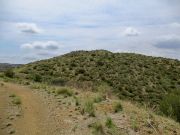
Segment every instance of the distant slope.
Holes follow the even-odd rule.
[[[14,64],[4,63],[0,63],[0,72],[3,71],[7,70],[7,69],[15,67],[20,66],[20,64]]]
[[[68,54],[50,59],[28,64],[20,67],[16,70],[17,76],[20,76],[28,80],[41,81],[49,83],[62,85],[64,84],[70,84],[85,85],[87,88],[97,86],[103,83],[107,83],[108,85],[112,87],[113,91],[118,94],[120,98],[124,98],[140,102],[144,102],[154,104],[158,104],[159,102],[166,93],[169,93],[175,90],[180,90],[180,61],[176,60],[163,58],[153,57],[130,53],[113,53],[108,51],[102,50],[98,50],[94,51],[82,51],[72,52]]]

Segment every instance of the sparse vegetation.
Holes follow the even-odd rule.
[[[131,126],[133,130],[137,132],[139,128],[138,125],[136,118],[131,118]]]
[[[13,101],[11,102],[16,105],[20,105],[21,104],[21,100],[20,97],[14,97]]]
[[[54,92],[58,95],[72,96],[73,95],[73,91],[67,88],[60,88],[58,89]]]
[[[103,94],[97,94],[96,96],[95,94],[94,101],[96,103],[98,103],[104,100],[105,100],[103,96],[101,95]]]
[[[11,69],[6,69],[8,70],[4,71],[4,73],[6,77],[13,78],[15,75],[14,71]]]
[[[171,117],[172,118],[173,118],[179,122],[180,122],[180,91],[176,91],[172,93],[165,96],[163,99],[160,104],[160,108],[161,112],[167,116]]]
[[[119,102],[115,104],[114,108],[114,112],[117,113],[123,110],[123,108],[120,102]]]
[[[10,94],[9,97],[16,97],[16,95],[14,94]]]
[[[4,83],[1,82],[0,85],[1,87],[4,86]]]
[[[80,105],[80,103],[79,99],[75,96],[74,97],[75,101],[75,105],[78,106]]]
[[[109,116],[106,120],[106,124],[105,122],[106,127],[111,128],[113,128],[115,125],[110,117]]]
[[[20,97],[19,97],[14,94],[10,94],[12,95],[8,96],[12,98],[12,103],[15,105],[20,105],[21,103],[21,101]]]
[[[91,127],[93,129],[93,133],[92,131],[93,135],[104,135],[105,133],[104,132],[103,125],[99,122],[94,122],[96,123],[92,123],[92,124],[88,126]]]
[[[86,100],[83,107],[84,112],[86,112],[90,115],[89,116],[95,117],[95,113],[94,102],[93,101],[89,99],[90,100]]]
[[[38,74],[34,74],[32,77],[35,82],[41,82],[42,81],[42,77]]]

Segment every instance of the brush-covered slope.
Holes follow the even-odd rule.
[[[68,54],[50,59],[28,64],[16,69],[16,74],[20,77],[28,80],[39,81],[45,82],[57,85],[66,85],[73,84],[84,85],[88,87],[92,87],[97,86],[103,84],[107,84],[111,87],[114,92],[118,94],[120,98],[124,98],[141,102],[147,102],[153,104],[157,104],[162,98],[164,94],[169,93],[176,90],[180,90],[180,61],[176,60],[146,56],[137,54],[127,53],[113,53],[108,51],[102,50],[97,50],[95,51],[82,51],[72,52]]]

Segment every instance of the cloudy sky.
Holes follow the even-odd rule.
[[[104,49],[116,52],[134,52],[149,55],[180,59],[180,0],[0,0],[0,63],[4,62],[15,63],[27,63],[33,61],[52,57],[76,50],[85,50]]]

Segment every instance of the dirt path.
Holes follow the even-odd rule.
[[[48,116],[49,116],[49,111],[46,105],[44,104],[42,99],[27,88],[18,85],[12,84],[4,84],[6,85],[0,87],[0,127],[1,125],[0,131],[0,135],[7,135],[7,133],[11,134],[22,135],[47,135],[54,134],[53,132],[55,125],[51,119],[51,122]],[[22,103],[21,104],[19,108],[17,105],[15,107],[12,105],[10,100],[13,100],[8,96],[12,94],[14,94],[20,97]]]
[[[79,107],[76,106],[73,97],[56,96],[48,93],[44,90],[35,90],[20,85],[8,83],[0,82],[0,135],[6,135],[10,134],[17,135],[79,135],[90,134],[90,129],[87,127],[88,123],[92,121],[91,118],[87,119],[89,117],[81,115]],[[21,99],[21,105],[14,105],[12,102],[13,97],[10,97],[13,93]]]

